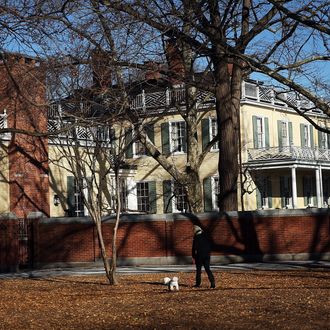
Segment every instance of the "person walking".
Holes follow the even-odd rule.
[[[194,228],[194,234],[192,246],[192,258],[194,259],[196,267],[196,278],[194,287],[200,287],[201,283],[201,276],[202,266],[203,266],[208,276],[210,283],[210,288],[215,288],[215,280],[212,272],[210,268],[210,258],[211,246],[208,238],[200,226],[194,225],[193,230]]]

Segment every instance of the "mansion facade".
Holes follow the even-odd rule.
[[[242,93],[240,113],[240,138],[241,154],[241,174],[238,184],[239,201],[238,210],[277,209],[328,208],[330,201],[330,140],[328,134],[317,130],[311,123],[297,113],[290,105],[307,110],[311,105],[292,94],[276,95],[276,90],[257,81],[245,81],[242,86]],[[50,107],[37,107],[17,96],[20,102],[14,102],[10,79],[4,80],[0,92],[0,129],[13,128],[18,132],[4,132],[0,137],[2,146],[0,192],[0,214],[11,212],[18,217],[26,217],[32,212],[40,212],[49,217],[71,216],[76,217],[88,216],[88,210],[83,202],[87,195],[89,173],[80,179],[88,183],[80,185],[76,177],[70,170],[71,166],[61,152],[61,148],[69,147],[66,142],[73,137],[80,142],[80,148],[92,149],[90,130],[66,120],[67,112],[62,102],[55,103]],[[178,185],[153,157],[147,154],[142,144],[131,137],[132,131],[126,129],[125,138],[134,142],[127,144],[125,150],[125,163],[120,169],[120,192],[123,212],[160,214],[185,212],[187,208],[184,187]],[[183,108],[185,97],[182,86],[164,86],[137,90],[130,100],[131,110],[143,113],[148,120],[148,137],[179,170],[184,168],[187,163],[185,122],[177,108],[173,106],[173,100],[180,101]],[[200,168],[200,176],[203,187],[203,203],[205,212],[218,211],[217,199],[219,188],[218,164],[219,154],[218,143],[215,143],[207,154]],[[197,132],[200,151],[217,135],[217,128],[214,97],[205,97],[205,92],[198,92],[199,111],[202,115]],[[23,73],[26,78],[26,91],[39,104],[46,104],[45,92],[40,81],[39,65],[29,58],[19,62],[16,57],[12,67],[18,79]],[[119,131],[123,124],[119,122],[107,127],[95,128],[95,134],[109,150],[109,155],[116,153]],[[307,113],[309,118],[320,126],[328,128],[329,118],[319,111],[311,108]],[[70,125],[70,134],[64,131],[53,137],[48,137],[47,133],[60,132],[63,121]],[[114,172],[108,171],[106,180],[107,184],[114,185]],[[20,128],[45,134],[33,134],[27,137],[19,132]],[[114,212],[114,205],[109,204],[103,213],[109,214]],[[7,75],[2,69],[1,76]]]

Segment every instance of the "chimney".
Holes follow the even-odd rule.
[[[157,80],[161,78],[161,72],[160,74],[161,64],[153,61],[147,61],[143,63],[146,67],[145,80]]]
[[[95,50],[92,52],[91,59],[91,64],[93,79],[93,86],[99,89],[104,90],[108,88],[112,85],[112,73],[111,64],[109,59],[109,55],[107,52],[99,50]]]
[[[176,41],[172,39],[166,41],[166,44],[165,51],[168,64],[169,79],[173,84],[181,82],[179,81],[181,80],[176,77],[177,76],[184,78],[185,71],[184,67],[184,63],[182,53],[178,46]]]

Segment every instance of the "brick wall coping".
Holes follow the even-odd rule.
[[[0,214],[0,219],[1,221],[8,220],[16,220],[18,219],[14,213],[10,212],[6,213],[4,213]]]
[[[121,222],[133,222],[154,221],[160,221],[195,220],[219,219],[224,217],[235,218],[241,218],[248,217],[246,218],[288,217],[307,216],[326,215],[330,216],[330,209],[320,208],[310,208],[306,209],[284,209],[266,210],[248,211],[242,212],[233,211],[225,213],[221,212],[212,212],[196,214],[184,214],[180,213],[166,214],[125,214],[121,216]],[[39,223],[46,224],[91,224],[93,223],[90,217],[58,217],[48,218],[42,217]],[[115,214],[110,216],[104,217],[103,222],[106,223],[113,223],[115,220]]]

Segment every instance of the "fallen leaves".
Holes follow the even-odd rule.
[[[166,274],[121,275],[120,284],[116,286],[109,286],[104,276],[66,277],[4,280],[0,280],[0,329],[119,329],[132,328],[155,329],[212,329],[216,328],[229,329],[264,329],[268,328],[295,329],[330,328],[329,313],[330,273],[323,271],[237,271],[215,272],[217,288],[210,291],[208,282],[204,272],[202,288],[194,289],[190,286],[195,274],[189,273],[174,274],[179,276],[180,292],[169,292],[161,281]]]

